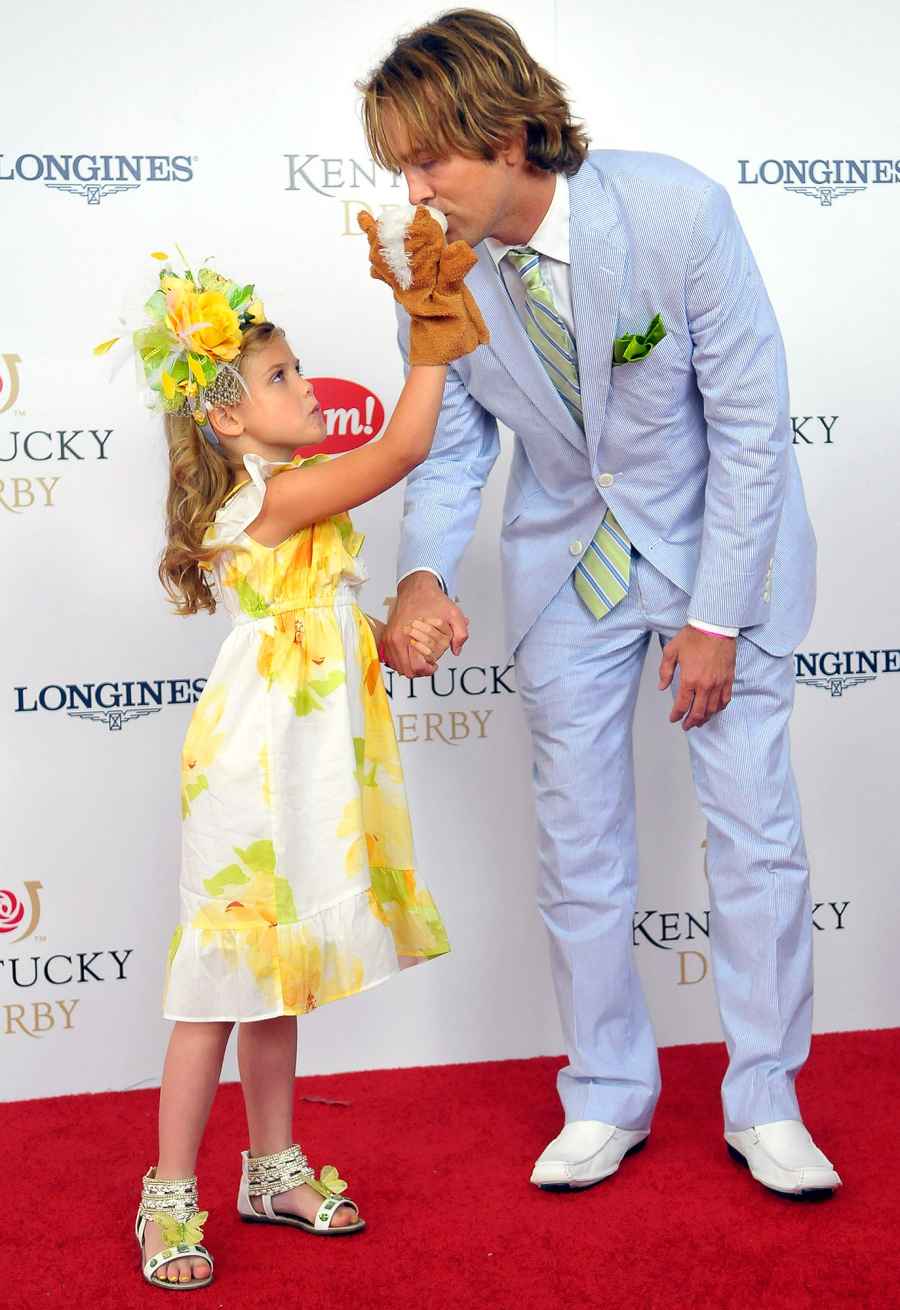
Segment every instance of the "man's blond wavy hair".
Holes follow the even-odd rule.
[[[404,161],[395,155],[388,128],[394,114],[407,133],[410,155],[426,152],[440,158],[455,154],[491,160],[524,129],[527,161],[543,171],[571,175],[578,171],[588,151],[588,140],[582,125],[574,120],[562,84],[530,56],[516,30],[505,20],[478,9],[455,9],[399,39],[392,53],[357,86],[363,97],[362,112],[366,139],[375,162],[391,171],[399,171]]]
[[[203,609],[213,614],[217,606],[204,564],[209,564],[216,552],[203,547],[204,536],[240,471],[229,460],[226,447],[209,442],[189,413],[167,413],[164,419],[169,455],[169,484],[166,503],[166,543],[159,565],[159,577],[178,614],[191,615]],[[232,362],[242,375],[245,360],[263,347],[280,328],[267,322],[249,327],[242,335],[240,355]]]

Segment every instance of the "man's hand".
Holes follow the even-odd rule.
[[[668,720],[673,723],[681,721],[685,731],[702,725],[729,704],[735,675],[736,639],[716,636],[687,625],[665,647],[660,667],[659,690],[669,688],[677,666],[680,666],[680,686]]]
[[[410,646],[409,630],[415,620],[427,619],[448,625],[451,634],[450,647],[457,656],[468,637],[468,621],[462,611],[442,590],[435,575],[426,571],[418,571],[403,579],[398,588],[398,594],[389,614],[383,641],[387,662],[405,677],[430,676],[438,666]]]

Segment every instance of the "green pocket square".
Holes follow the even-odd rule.
[[[614,339],[612,366],[623,365],[646,357],[651,351],[667,334],[660,314],[655,314],[644,334],[630,333]]]

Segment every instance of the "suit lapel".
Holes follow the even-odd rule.
[[[502,276],[485,245],[481,243],[476,250],[479,261],[467,277],[467,283],[478,304],[491,336],[489,347],[522,390],[550,423],[579,450],[585,450],[585,436],[567,409],[537,356],[504,286]]]
[[[592,463],[595,459],[604,419],[612,365],[612,352],[627,255],[616,212],[601,184],[598,171],[586,162],[570,181],[570,238],[571,286],[580,382],[588,448]]]

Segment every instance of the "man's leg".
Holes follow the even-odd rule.
[[[551,963],[569,1063],[559,1074],[558,1086],[567,1122],[590,1120],[636,1130],[648,1129],[660,1088],[656,1045],[633,958],[632,921],[636,898],[637,863],[631,728],[641,669],[649,640],[636,599],[629,596],[598,624],[569,585],[562,589],[520,646],[516,659],[517,682],[531,732],[538,832],[539,876],[538,903],[550,935]]]
[[[812,1008],[812,926],[808,868],[797,793],[790,762],[788,724],[794,696],[793,658],[772,656],[739,637],[733,698],[726,710],[687,735],[698,798],[708,821],[708,865],[711,903],[710,936],[713,970],[730,1061],[722,1089],[726,1131],[738,1131],[757,1125],[801,1118],[793,1083],[809,1052]]]

